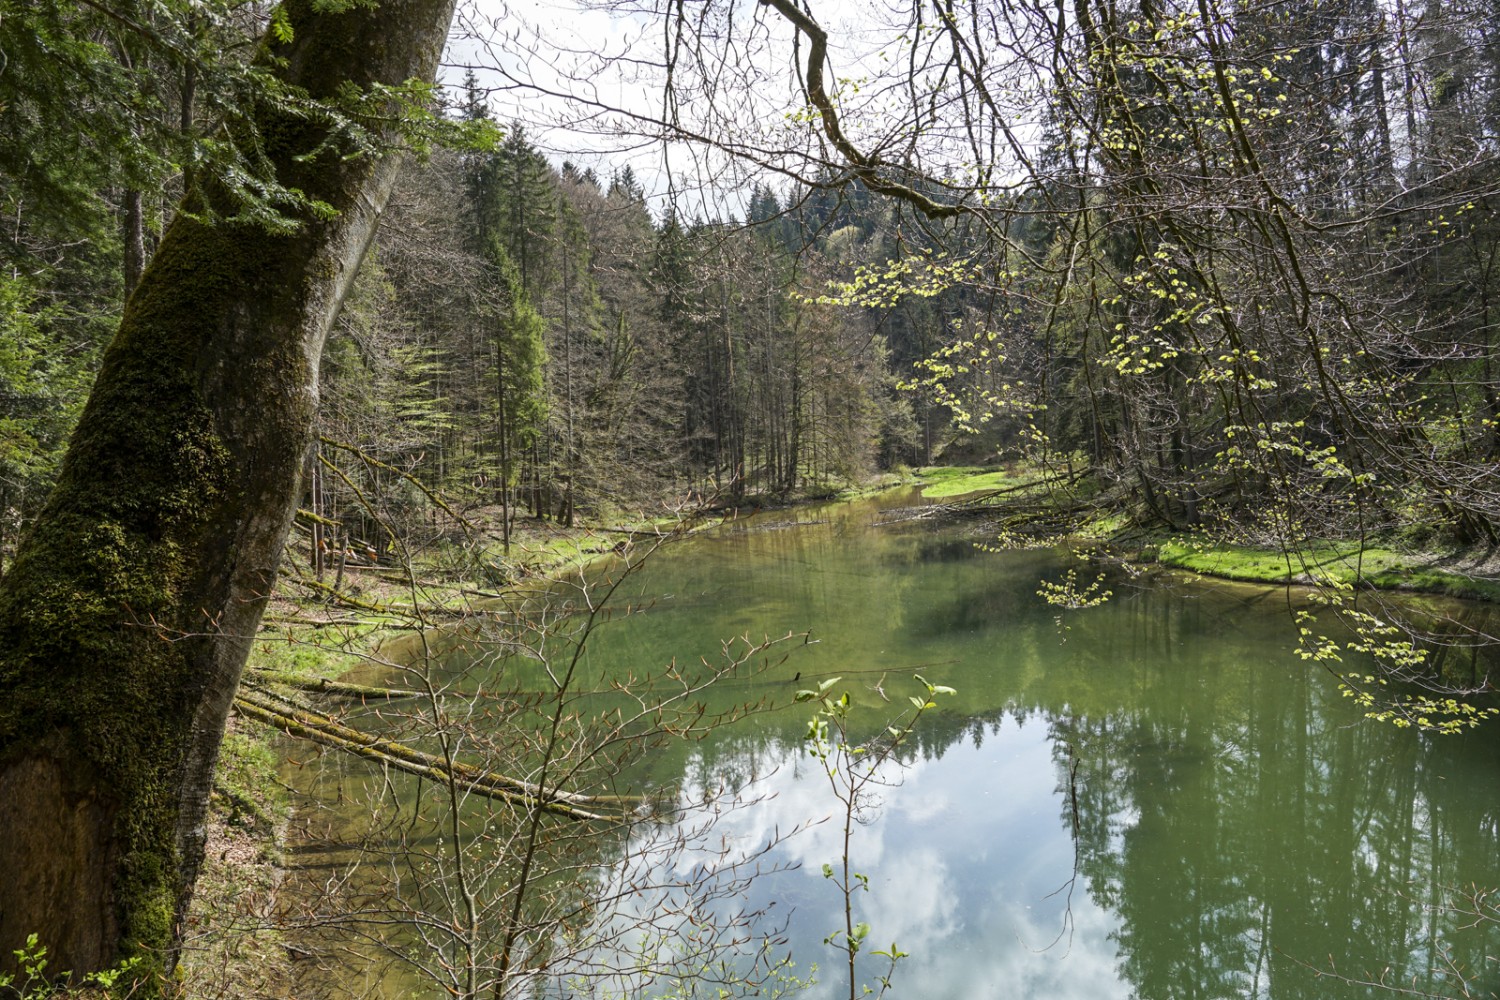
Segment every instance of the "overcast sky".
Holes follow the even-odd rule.
[[[567,160],[596,170],[607,180],[611,170],[629,164],[660,210],[671,194],[685,215],[709,218],[743,214],[739,198],[758,177],[783,188],[786,178],[695,144],[659,142],[657,123],[666,115],[663,63],[667,44],[663,18],[650,9],[650,0],[603,4],[562,0],[464,0],[447,58],[443,82],[457,87],[467,67],[476,70],[499,120],[524,122],[532,140],[558,165]],[[753,1],[721,5],[715,27],[718,52],[729,59],[712,96],[695,89],[693,80],[679,90],[678,119],[685,128],[767,150],[807,143],[807,123],[787,116],[800,110],[791,28],[773,10]],[[880,29],[867,4],[836,0],[818,5],[818,16],[830,33],[834,76],[849,79],[874,77],[900,47],[892,32]],[[857,98],[850,92],[850,108],[862,101],[865,121],[876,121],[873,93]],[[703,9],[702,1],[689,7],[690,16]]]

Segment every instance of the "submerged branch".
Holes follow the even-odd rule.
[[[620,813],[594,811],[599,806],[619,808],[642,800],[628,796],[598,796],[542,788],[532,783],[454,761],[450,768],[440,757],[419,751],[389,739],[347,727],[326,716],[304,710],[275,706],[249,692],[241,692],[235,699],[236,709],[243,715],[283,731],[288,735],[345,751],[407,773],[447,782],[451,775],[465,791],[496,800],[512,802],[577,820],[592,821],[620,821]]]

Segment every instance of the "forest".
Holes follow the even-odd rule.
[[[422,572],[492,593],[527,575],[522,557],[555,530],[604,532],[822,497],[934,465],[1002,466],[1031,483],[1016,534],[1055,539],[1075,530],[1272,551],[1310,583],[1330,583],[1307,553],[1319,546],[1385,547],[1488,566],[1500,541],[1500,25],[1493,4],[1423,0],[1244,3],[1099,0],[898,3],[851,28],[793,0],[599,4],[641,31],[626,51],[555,48],[448,1],[0,0],[0,791],[17,804],[0,809],[0,863],[39,873],[26,891],[60,902],[0,912],[1,950],[39,929],[82,971],[140,953],[170,972],[199,863],[219,739],[267,601],[337,602],[350,566]],[[1421,673],[1416,646],[1375,613],[1353,611],[1359,646],[1402,681]],[[1487,679],[1394,710],[1398,720],[1472,716]],[[600,108],[591,80],[615,72],[650,81],[651,101]],[[570,119],[617,146],[563,152],[541,141]],[[692,149],[697,176],[638,156],[641,149]],[[1333,640],[1302,627],[1309,659],[1337,660]],[[517,116],[516,92],[557,111]]]
[[[949,414],[924,393],[904,393],[896,385],[962,305],[911,305],[892,317],[815,302],[843,259],[876,259],[884,220],[868,195],[789,193],[786,210],[769,187],[752,191],[752,220],[654,217],[628,166],[607,179],[564,163],[556,169],[527,141],[524,125],[491,123],[505,138],[491,151],[438,150],[408,167],[329,343],[318,434],[392,468],[394,493],[381,497],[380,514],[402,522],[425,504],[406,474],[459,507],[494,507],[496,531],[523,515],[568,525],[679,505],[737,504],[752,494],[769,500],[858,484],[878,468],[926,464],[952,437]],[[112,221],[97,221],[104,240],[89,243],[87,260],[61,254],[42,280],[14,275],[7,398],[6,552],[44,500],[103,342],[117,315],[121,285]],[[371,483],[312,478],[326,494],[303,504],[333,520],[366,517],[352,491]],[[473,90],[452,102],[449,114],[488,121],[482,99]],[[367,520],[348,531],[361,544],[383,545],[383,531]],[[96,283],[89,298],[73,283]],[[67,296],[67,309],[45,307]]]
[[[1439,544],[1495,542],[1494,491],[1485,484],[1496,454],[1500,401],[1492,311],[1497,73],[1482,11],[1402,11],[1353,2],[1334,9],[1270,8],[1214,18],[1207,36],[1199,13],[1106,8],[1049,44],[1049,24],[1030,26],[1061,60],[1029,147],[969,168],[920,169],[921,143],[967,127],[977,143],[1020,134],[999,94],[963,93],[973,104],[920,120],[861,123],[893,134],[920,124],[903,165],[805,157],[789,179],[769,173],[720,199],[744,210],[708,218],[645,191],[629,165],[585,169],[541,155],[521,122],[495,121],[476,74],[436,95],[435,116],[489,127],[499,139],[487,150],[433,147],[408,168],[329,348],[319,434],[359,448],[464,504],[493,503],[558,521],[694,498],[728,504],[857,482],[877,469],[927,465],[942,457],[1024,459],[1077,472],[1135,518],[1177,529],[1204,527],[1265,543],[1413,530]],[[65,3],[7,19],[6,268],[0,559],[42,505],[106,341],[184,186],[184,151],[227,173],[242,164],[214,162],[209,134],[235,82],[233,61],[132,70],[129,46],[151,42]],[[199,45],[223,44],[210,31],[251,32],[257,11],[241,6],[197,27]],[[1094,38],[1112,65],[1108,88],[1080,53]],[[930,27],[935,45],[913,77],[941,70],[946,29]],[[46,44],[73,38],[69,58],[41,72]],[[254,210],[275,216],[274,190]],[[184,60],[178,49],[141,58]]]

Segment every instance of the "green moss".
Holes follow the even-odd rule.
[[[1411,555],[1380,546],[1361,546],[1358,542],[1312,544],[1299,551],[1290,553],[1275,549],[1170,539],[1158,544],[1154,558],[1161,564],[1226,579],[1277,584],[1326,582],[1341,585],[1441,594],[1476,600],[1500,601],[1500,581],[1463,575],[1417,564]]]
[[[1393,550],[1376,547],[1362,547],[1357,543],[1317,543],[1294,552],[1275,549],[1169,540],[1160,544],[1156,559],[1163,564],[1229,579],[1272,583],[1325,582],[1344,584],[1369,584],[1374,576],[1405,564],[1407,558]]]
[[[210,275],[198,274],[191,282],[204,295],[169,307],[169,297],[152,301],[161,281],[143,287],[109,352],[49,505],[0,587],[0,760],[50,751],[83,786],[113,801],[119,863],[113,893],[122,928],[122,958],[138,953],[147,976],[159,972],[182,888],[176,844],[177,776],[188,744],[198,681],[194,664],[207,640],[202,602],[184,600],[184,594],[202,592],[200,553],[218,543],[208,527],[230,509],[231,461],[197,388],[194,358],[207,331],[202,318],[214,309]]]
[[[1107,539],[1127,531],[1131,526],[1131,519],[1128,513],[1121,511],[1104,514],[1089,521],[1083,525],[1081,533],[1086,537],[1098,539]]]
[[[931,467],[920,470],[920,478],[927,483],[922,492],[923,498],[938,499],[953,497],[1017,484],[1018,480],[1005,468],[967,467]]]

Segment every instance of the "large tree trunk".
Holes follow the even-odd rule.
[[[0,586],[0,949],[1,963],[33,932],[50,949],[51,969],[87,973],[137,953],[148,970],[170,970],[202,852],[205,811],[226,715],[277,571],[317,403],[318,367],[324,339],[371,238],[396,170],[396,156],[348,156],[337,142],[311,161],[296,159],[328,138],[318,125],[268,106],[256,125],[284,184],[332,206],[338,215],[279,234],[251,224],[206,225],[184,213],[173,223],[129,304],[71,445],[56,491]],[[341,86],[432,79],[451,16],[452,0],[388,0],[338,13],[315,13],[307,0],[287,0],[294,38],[266,47],[284,79],[318,98],[331,98]],[[222,195],[201,191],[198,206],[228,211]]]

